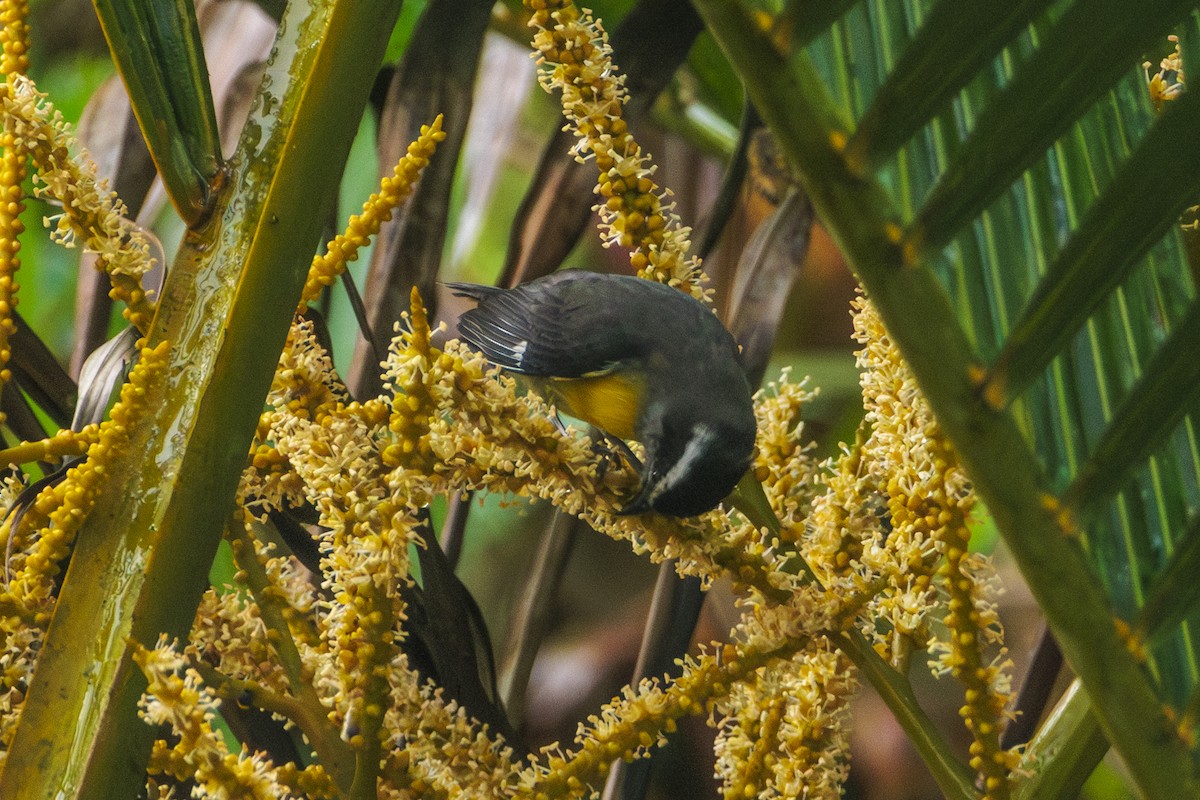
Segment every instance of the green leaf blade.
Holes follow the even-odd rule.
[[[1173,226],[1180,213],[1195,200],[1195,188],[1200,182],[1200,155],[1195,148],[1177,146],[1200,125],[1200,93],[1193,93],[1175,103],[1146,136],[1141,145],[1091,207],[1038,286],[1008,338],[989,378],[989,393],[1009,400],[1024,391],[1119,284],[1123,283],[1142,258]],[[1112,230],[1135,231],[1137,236],[1112,236]]]
[[[212,202],[210,187],[222,164],[219,132],[195,10],[190,0],[95,0],[95,6],[113,57],[130,96],[134,112],[172,203],[186,223],[193,224],[204,218]]]
[[[936,4],[862,117],[847,149],[847,158],[853,163],[877,166],[909,140],[958,91],[974,78],[979,69],[996,56],[1012,37],[1047,7],[1052,0],[1023,0],[1010,4],[979,0],[964,3],[951,1]]]
[[[907,237],[913,248],[926,253],[939,250],[996,198],[1056,140],[1156,42],[1192,8],[1187,0],[1151,0],[1137,4],[1100,0],[1086,0],[1069,7],[1027,62],[1022,63],[1003,92],[987,107],[920,212]]]

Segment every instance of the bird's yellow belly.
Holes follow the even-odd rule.
[[[551,399],[566,413],[597,427],[614,436],[624,439],[634,438],[636,425],[641,408],[643,383],[633,375],[615,372],[610,374],[580,378],[552,378],[544,381],[543,385]]]

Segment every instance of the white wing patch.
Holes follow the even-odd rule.
[[[523,366],[524,356],[529,344],[528,340],[520,340],[512,347],[512,352],[515,357],[518,367]]]

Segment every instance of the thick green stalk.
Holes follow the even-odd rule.
[[[832,638],[839,648],[858,668],[885,702],[923,760],[947,800],[967,800],[977,797],[973,776],[953,754],[944,738],[921,707],[907,678],[885,661],[859,631],[851,631]]]
[[[137,718],[137,703],[147,682],[129,658],[136,645],[155,646],[160,634],[186,638],[244,465],[250,441],[348,150],[399,7],[398,0],[318,0],[289,3],[273,54],[216,209],[203,228],[188,232],[168,279],[150,335],[151,342],[171,341],[165,394],[153,417],[142,421],[134,437],[140,446],[121,453],[97,506],[82,529],[0,783],[0,796],[10,799],[135,797],[141,788],[152,729]]]
[[[1076,679],[1065,693],[1023,754],[1015,800],[1054,800],[1061,797],[1074,797],[1108,750],[1109,745],[1091,708],[1091,704]],[[1182,542],[1152,586],[1137,621],[1138,637],[1151,644],[1179,625],[1200,600],[1200,587],[1194,578],[1200,566],[1200,516],[1196,516],[1178,539]]]
[[[888,330],[913,371],[938,420],[987,505],[1071,663],[1092,700],[1103,729],[1121,753],[1144,794],[1150,798],[1174,798],[1199,794],[1186,749],[1177,737],[1145,672],[1118,632],[1108,601],[1092,574],[1077,541],[1060,523],[1055,496],[1048,494],[1040,465],[1009,414],[987,408],[976,394],[980,363],[952,310],[944,290],[926,264],[909,264],[898,244],[904,235],[895,203],[877,180],[852,174],[840,152],[850,132],[804,53],[788,58],[776,51],[741,4],[720,0],[697,0],[696,5],[710,30],[744,78],[750,97],[800,173],[804,187],[877,307]]]
[[[1108,750],[1109,746],[1088,699],[1078,680],[1070,687],[1024,752],[1018,771],[1019,775],[1013,800],[1057,800],[1061,798],[1077,796],[1084,783]]]

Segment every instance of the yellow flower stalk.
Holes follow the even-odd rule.
[[[786,656],[803,645],[804,639],[772,642],[766,649],[747,646],[724,645],[714,653],[685,659],[683,675],[668,685],[645,679],[638,687],[626,686],[622,693],[581,725],[576,736],[577,749],[569,753],[551,752],[521,773],[521,784],[515,796],[538,800],[589,796],[589,786],[597,785],[607,772],[609,764],[617,758],[631,759],[644,755],[652,747],[661,743],[666,733],[672,732],[679,718],[711,711],[733,686],[773,659]]]
[[[393,663],[392,692],[385,722],[394,746],[387,752],[382,772],[385,782],[398,797],[490,798],[511,796],[517,781],[519,765],[513,749],[469,717],[465,710],[442,696],[442,690],[428,683],[423,683],[401,655]]]
[[[630,132],[622,115],[628,92],[614,63],[605,31],[586,9],[581,9],[569,0],[525,0],[525,6],[533,13],[528,24],[536,30],[532,42],[542,69],[538,77],[547,91],[560,90],[563,113],[579,140],[574,153],[580,162],[592,155],[599,173],[596,188],[602,242],[607,246],[615,244],[629,250],[630,264],[641,277],[665,283],[703,299],[710,299],[697,258],[688,256],[690,229],[682,226],[667,193],[653,181],[654,165]]]
[[[785,370],[778,381],[771,382],[756,397],[756,412],[758,431],[755,458],[752,467],[755,479],[759,481],[771,502],[785,538],[794,538],[808,516],[820,485],[819,463],[808,454],[814,444],[805,442],[804,425],[801,415],[804,409],[817,395],[806,388],[806,381],[794,382],[788,380],[789,371]]]
[[[11,372],[6,366],[11,356],[9,339],[16,330],[12,315],[17,303],[15,274],[19,268],[20,237],[24,230],[24,225],[19,218],[24,209],[22,184],[26,176],[27,153],[10,131],[4,130],[0,135],[0,389],[11,379]],[[1,0],[0,5],[0,76],[24,75],[28,68],[29,31],[26,19],[29,12],[28,3],[15,0]],[[8,93],[8,84],[2,84],[0,92]],[[0,411],[0,424],[5,415]]]
[[[864,366],[863,393],[872,435],[864,447],[864,458],[873,460],[886,495],[891,530],[886,536],[886,549],[872,548],[865,559],[890,585],[873,603],[875,612],[893,623],[897,632],[926,645],[925,620],[936,582],[946,596],[948,611],[942,621],[948,630],[946,641],[932,641],[935,671],[950,673],[963,684],[967,701],[959,712],[974,738],[970,765],[979,772],[988,800],[1002,800],[1010,795],[1009,775],[1019,755],[1000,750],[999,740],[1010,692],[1004,649],[992,660],[984,655],[984,647],[1002,644],[1001,626],[988,594],[990,569],[985,557],[970,553],[968,521],[976,501],[968,478],[957,462],[916,384],[870,303],[860,297],[855,303],[855,337],[864,347],[858,357]]]
[[[717,736],[718,772],[724,782],[724,796],[732,800],[755,797],[805,797],[834,799],[841,796],[842,785],[848,773],[848,703],[858,685],[848,662],[822,636],[791,659],[775,661],[756,674],[755,679],[735,685],[728,698],[718,704],[728,714]]]
[[[345,231],[329,243],[325,254],[314,258],[300,301],[300,309],[316,299],[324,287],[329,286],[358,256],[359,252],[391,217],[394,212],[412,192],[421,173],[436,149],[437,144],[447,136],[441,128],[442,118],[440,114],[431,124],[422,126],[419,137],[408,146],[406,154],[397,163],[392,176],[383,179],[379,190],[364,203],[362,213],[351,217]]]
[[[110,465],[127,445],[133,428],[147,415],[147,409],[154,403],[166,363],[169,342],[163,342],[153,348],[142,347],[139,359],[111,412],[110,419],[100,424],[97,440],[88,447],[86,460],[70,469],[62,481],[43,490],[23,518],[17,531],[10,531],[10,521],[0,528],[0,537],[13,535],[15,547],[23,549],[14,558],[14,575],[4,594],[29,608],[44,608],[48,615],[54,581],[60,563],[66,556],[76,533],[91,510],[107,476]],[[23,545],[27,540],[31,544],[25,551]]]
[[[79,431],[68,429],[61,429],[48,438],[31,442],[24,442],[0,451],[0,466],[26,464],[41,461],[56,461],[63,458],[84,455],[90,445],[96,441],[101,427],[97,424],[89,424]]]

